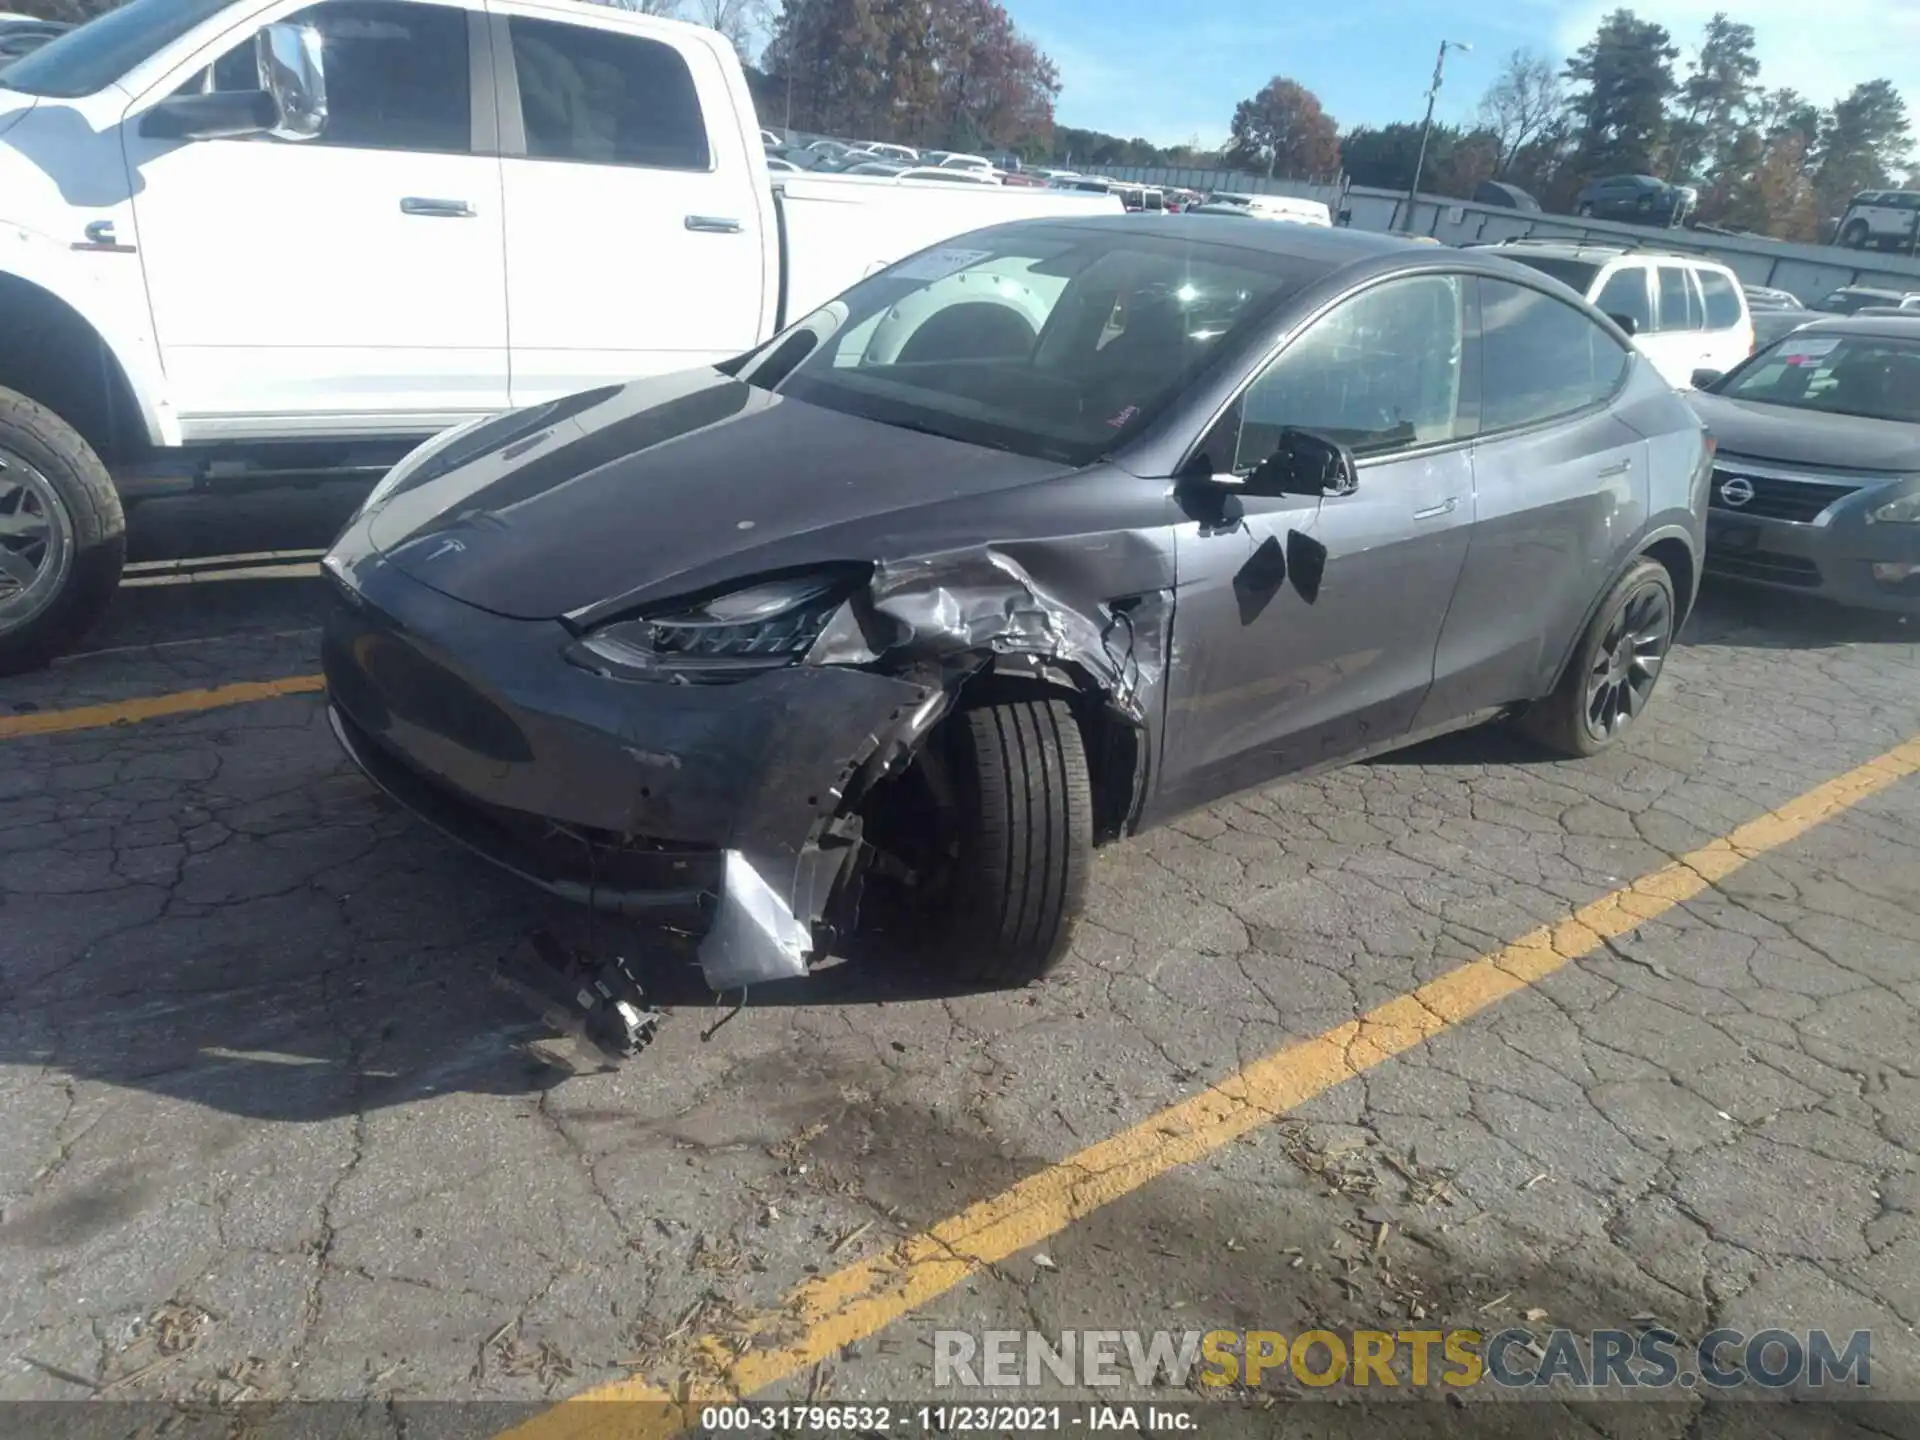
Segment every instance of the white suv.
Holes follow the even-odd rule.
[[[1564,282],[1630,332],[1636,346],[1668,381],[1678,389],[1690,389],[1695,371],[1726,372],[1748,357],[1756,347],[1753,323],[1741,282],[1728,266],[1697,256],[1654,252],[1578,242],[1527,239],[1503,242],[1495,247],[1502,254]]]
[[[1850,203],[1837,229],[1836,240],[1841,246],[1858,249],[1889,246],[1900,250],[1915,239],[1916,224],[1920,222],[1920,191],[1893,189],[1861,192]]]

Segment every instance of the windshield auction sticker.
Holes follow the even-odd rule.
[[[930,281],[942,279],[992,256],[992,251],[944,247],[928,251],[896,267],[891,273],[890,278]]]

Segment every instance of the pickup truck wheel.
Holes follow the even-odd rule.
[[[54,413],[15,392],[0,388],[0,676],[40,667],[67,649],[98,621],[117,588],[125,554],[125,521],[120,501],[104,465],[80,436]]]
[[[1870,229],[1866,222],[1858,218],[1846,224],[1840,235],[1840,243],[1844,248],[1865,249]]]
[[[1570,757],[1590,757],[1614,744],[1641,714],[1655,689],[1674,635],[1677,610],[1672,580],[1664,565],[1644,557],[1633,564],[1612,588],[1587,628],[1572,659],[1552,694],[1528,709],[1519,719],[1518,729],[1544,747]]]
[[[943,944],[953,973],[968,981],[1010,988],[1022,986],[1048,973],[1066,953],[1073,922],[1081,908],[1092,847],[1092,803],[1089,773],[1080,731],[1070,708],[1062,700],[1034,699],[985,705],[958,715],[953,731],[953,776],[958,806],[958,852]]]

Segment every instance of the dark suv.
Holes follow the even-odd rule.
[[[1580,191],[1576,199],[1575,212],[1582,217],[1674,226],[1681,224],[1692,207],[1694,193],[1686,187],[1675,186],[1650,175],[1630,174],[1605,177],[1591,181]]]

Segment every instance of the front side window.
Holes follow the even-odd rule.
[[[1739,325],[1742,319],[1740,298],[1734,282],[1722,272],[1711,270],[1702,270],[1697,273],[1704,299],[1706,328],[1714,330],[1732,329]]]
[[[470,153],[472,125],[467,12],[458,8],[393,0],[328,0],[287,17],[289,23],[312,25],[321,35],[329,114],[320,135],[306,144],[351,148],[439,153]],[[251,36],[181,88],[183,92],[255,90],[259,88],[255,43]]]
[[[1425,275],[1382,283],[1340,303],[1294,340],[1249,387],[1243,399],[1235,470],[1248,470],[1273,454],[1282,428],[1309,429],[1350,447],[1358,459],[1460,438],[1459,409],[1462,376],[1464,283],[1460,276]]]
[[[1891,338],[1797,332],[1773,344],[1728,378],[1715,392],[1731,399],[1911,423],[1920,422],[1920,342]]]
[[[858,285],[800,325],[820,333],[822,340],[776,387],[795,398],[879,421],[1077,465],[1097,459],[1149,423],[1224,349],[1241,344],[1275,303],[1315,273],[1285,259],[1132,231],[1081,232],[1047,227],[970,236],[908,258]]]
[[[646,38],[515,16],[509,25],[529,157],[664,169],[705,171],[712,165],[709,141],[693,78],[683,57],[672,46]]]
[[[1653,329],[1653,316],[1647,269],[1642,266],[1632,266],[1613,272],[1594,301],[1595,307],[1610,316],[1631,319],[1638,334]]]
[[[1482,345],[1481,430],[1492,431],[1528,425],[1569,414],[1605,400],[1620,386],[1630,361],[1629,352],[1584,313],[1543,292],[1486,277],[1480,279]]]

